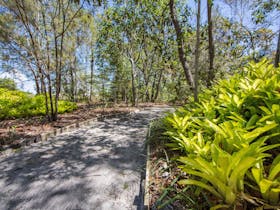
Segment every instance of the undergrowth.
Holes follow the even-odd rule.
[[[16,90],[11,90],[3,88],[0,88],[0,119],[9,119],[27,117],[45,115],[46,111],[44,95],[38,95],[34,96],[31,94],[22,91]],[[70,112],[77,108],[77,104],[67,101],[60,100],[59,102],[58,100],[58,113],[61,113]]]
[[[169,204],[181,201],[187,209],[275,209],[280,208],[280,157],[279,153],[280,143],[279,137],[280,131],[280,68],[275,68],[266,59],[258,63],[249,63],[242,73],[234,75],[225,80],[221,80],[211,89],[205,89],[199,96],[199,103],[191,102],[171,113],[159,122],[158,135],[164,135],[164,147],[172,157],[169,164],[173,164],[171,169],[179,171],[176,176],[172,178],[171,184],[165,190],[162,195],[173,195],[164,203]],[[167,206],[162,202],[156,204],[158,209]],[[160,141],[155,135],[153,139],[155,145]]]

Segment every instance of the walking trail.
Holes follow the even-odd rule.
[[[100,209],[109,210],[142,209],[143,201],[143,190],[141,187],[141,180],[144,173],[144,167],[146,158],[144,151],[144,142],[147,132],[148,125],[151,120],[160,116],[166,111],[170,110],[170,108],[154,107],[146,109],[134,114],[98,121],[93,125],[81,128],[78,130],[57,136],[45,142],[34,144],[26,148],[19,152],[0,157],[0,210],[19,209],[42,209],[59,210],[70,209],[68,210],[89,209],[96,210]]]

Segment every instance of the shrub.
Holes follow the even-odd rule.
[[[76,103],[71,102],[67,101],[58,101],[58,113],[72,112],[73,110],[77,109],[77,107]]]
[[[16,89],[16,84],[14,80],[6,78],[0,78],[0,88],[4,88],[10,90],[16,90],[17,88]]]
[[[38,95],[34,96],[28,93],[22,91],[16,90],[9,90],[4,88],[0,88],[0,119],[18,118],[23,117],[37,116],[41,115],[45,115],[46,111],[45,104],[45,99],[43,95]],[[77,108],[77,105],[74,103],[66,101],[59,101],[58,104],[58,113],[61,113],[70,112]]]
[[[200,102],[188,104],[168,116],[164,120],[167,131],[166,134],[169,138],[168,148],[180,151],[180,168],[190,176],[177,182],[183,185],[193,185],[206,190],[217,197],[216,208],[223,207],[230,207],[239,205],[241,201],[247,200],[255,205],[279,205],[280,179],[280,171],[279,156],[275,157],[279,153],[280,115],[280,77],[279,68],[274,68],[266,59],[258,63],[249,63],[242,73],[234,75],[225,80],[221,80],[210,90],[206,90],[199,95]],[[249,199],[251,194],[257,195],[258,199]]]

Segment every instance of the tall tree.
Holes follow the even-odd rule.
[[[280,59],[280,29],[279,27],[278,36],[277,47],[275,57],[274,65],[275,67],[279,67]]]
[[[68,61],[67,60],[65,54],[65,41],[69,36],[68,32],[70,31],[74,20],[82,9],[82,6],[73,5],[71,1],[64,0],[52,1],[41,0],[37,1],[31,0],[15,0],[9,1],[5,0],[1,0],[1,6],[6,9],[2,11],[8,15],[12,15],[16,22],[16,24],[21,30],[14,29],[11,37],[6,37],[6,41],[10,44],[11,48],[16,49],[19,54],[31,68],[28,69],[37,71],[33,74],[36,82],[36,86],[39,84],[41,91],[39,91],[45,95],[45,102],[46,114],[51,121],[57,120],[58,108],[58,101],[61,90],[61,80],[63,72],[63,69]],[[40,82],[38,83],[38,77]]]
[[[188,83],[192,92],[194,92],[195,88],[195,85],[192,73],[187,63],[187,61],[185,53],[185,46],[183,33],[179,22],[177,16],[174,0],[170,0],[169,3],[169,8],[172,21],[176,32],[176,36],[178,51],[180,61],[184,70],[185,76]]]
[[[194,80],[195,84],[194,97],[195,101],[198,101],[198,85],[199,65],[200,47],[200,21],[201,5],[201,1],[199,0],[197,0],[197,12],[196,29],[196,38],[195,55],[195,75]]]
[[[208,73],[207,86],[210,87],[212,82],[214,78],[214,59],[215,55],[214,48],[213,31],[212,11],[213,1],[214,0],[207,0],[207,11],[208,29],[208,43],[209,61],[209,68]]]

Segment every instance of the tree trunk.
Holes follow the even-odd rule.
[[[45,103],[45,110],[46,108],[45,112],[46,116],[47,117],[50,122],[51,120],[51,118],[49,114],[49,105],[48,101],[49,101],[48,97],[47,90],[44,78],[42,71],[43,70],[39,67],[38,66],[39,77],[41,85],[41,93],[45,94],[44,95]]]
[[[176,33],[176,37],[178,49],[179,58],[183,68],[185,75],[187,81],[190,87],[191,91],[194,91],[194,83],[193,76],[190,69],[189,70],[189,66],[188,66],[185,54],[184,45],[184,39],[180,24],[177,18],[176,10],[175,9],[174,0],[170,0],[169,5],[170,13],[171,17]]]
[[[194,99],[197,103],[198,101],[198,78],[199,64],[200,48],[199,50],[200,44],[200,18],[201,2],[202,1],[198,0],[197,5],[197,24],[196,29],[197,27],[196,34],[196,39],[195,56],[195,73],[194,80],[195,84],[194,95]]]
[[[131,76],[132,92],[132,106],[135,106],[136,104],[136,99],[137,101],[136,96],[137,98],[136,93],[135,78],[135,64],[133,59],[132,58],[128,59],[130,60],[131,66]]]
[[[93,82],[94,66],[94,58],[93,49],[91,52],[90,70],[90,92],[89,99],[90,103],[92,101],[93,87]]]
[[[280,29],[279,27],[278,39],[277,48],[276,52],[274,65],[275,67],[279,67],[280,57]]]
[[[155,72],[154,74],[151,90],[151,102],[154,102],[155,91],[156,87],[156,79],[157,75]]]
[[[207,0],[207,8],[208,26],[208,35],[209,53],[209,68],[208,72],[207,87],[210,87],[214,78],[214,55],[215,57],[214,50],[213,34],[213,30],[212,13],[212,4],[213,4],[212,0]]]
[[[36,72],[35,71],[31,66],[30,63],[28,65],[31,72],[34,78],[35,85],[36,89],[36,94],[38,95],[44,92],[40,91],[42,90],[40,87],[40,83],[39,79],[40,79]]]
[[[75,78],[73,70],[73,66],[70,66],[70,81],[71,79],[70,84],[70,100],[73,102],[75,102]]]
[[[163,68],[162,70],[161,68],[159,77],[156,87],[156,91],[155,95],[153,99],[153,103],[154,102],[157,100],[159,93],[161,81],[163,73]]]
[[[52,88],[52,84],[51,79],[49,74],[47,75],[48,87],[48,95],[50,106],[50,111],[49,116],[50,114],[50,120],[52,121],[56,121],[57,119],[57,113],[55,112],[55,108],[53,102]]]

